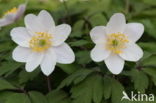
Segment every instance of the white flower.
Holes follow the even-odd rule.
[[[32,14],[28,14],[25,18],[25,23],[26,27],[20,27],[14,28],[11,32],[11,36],[13,41],[17,43],[20,46],[17,46],[13,52],[13,59],[19,62],[26,62],[26,67],[25,65],[26,71],[31,72],[40,65],[42,71],[46,76],[50,75],[53,71],[57,62],[59,63],[66,64],[72,63],[75,59],[75,57],[74,53],[70,47],[64,42],[67,38],[69,35],[71,31],[71,29],[70,25],[64,24],[63,24],[56,26],[55,25],[54,21],[50,14],[47,11],[43,10],[38,14],[40,15],[37,16]]]
[[[11,24],[17,20],[24,14],[26,6],[26,4],[21,4],[21,6],[20,4],[18,8],[14,7],[13,9],[9,10],[6,12],[4,14],[2,18],[0,18],[0,27],[1,27]]]
[[[137,61],[143,56],[143,52],[141,48],[136,44],[136,42],[142,35],[144,31],[144,27],[142,24],[138,23],[130,23],[126,24],[125,16],[124,15],[120,13],[115,13],[110,19],[106,26],[98,26],[92,29],[90,33],[91,38],[94,43],[96,44],[92,51],[91,52],[91,57],[94,61],[99,62],[104,60],[105,63],[109,70],[114,74],[120,74],[123,69],[125,61]]]

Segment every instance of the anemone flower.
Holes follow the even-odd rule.
[[[3,17],[1,18],[0,19],[0,27],[2,27],[13,23],[21,17],[24,13],[26,8],[26,4],[21,4],[21,6],[20,4],[18,8],[15,7],[11,9],[4,13]]]
[[[140,23],[128,23],[126,24],[125,16],[124,15],[120,13],[115,13],[110,19],[106,26],[98,26],[92,29],[90,33],[91,38],[94,43],[96,44],[92,51],[91,52],[91,58],[96,62],[104,61],[109,70],[114,74],[118,74],[121,73],[124,67],[125,60],[126,61],[131,61],[135,62],[139,60],[143,55],[143,51],[142,50],[136,43],[136,42],[142,35],[144,31],[144,26]]]
[[[29,14],[24,18],[26,27],[20,27],[14,28],[11,32],[11,36],[13,41],[19,45],[14,49],[13,54],[12,56],[15,61],[20,62],[26,62],[26,63],[25,67],[27,72],[31,72],[40,65],[41,69],[41,70],[44,74],[48,76],[49,75],[52,73],[55,67],[56,63],[68,64],[74,62],[75,58],[74,52],[72,50],[67,43],[64,42],[68,37],[71,31],[71,29],[70,25],[66,24],[62,24],[57,26],[56,27],[54,21],[50,14],[47,11],[43,10],[37,16],[33,14]]]

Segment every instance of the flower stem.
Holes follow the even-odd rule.
[[[50,76],[47,76],[46,79],[47,79],[47,83],[48,91],[50,92],[52,89],[50,78]]]

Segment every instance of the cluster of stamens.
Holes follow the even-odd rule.
[[[50,34],[43,32],[35,32],[36,35],[32,37],[30,41],[29,40],[29,45],[32,50],[36,52],[41,52],[46,50],[52,46],[52,39],[51,41],[52,37],[51,34]]]
[[[13,14],[11,13],[16,13],[18,9],[15,7],[5,12],[4,15]]]
[[[106,45],[106,49],[110,50],[111,51],[116,54],[118,54],[122,53],[122,49],[126,48],[126,43],[128,43],[129,42],[126,35],[125,35],[121,33],[113,33],[109,35],[108,36],[108,37]]]

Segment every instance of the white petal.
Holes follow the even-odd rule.
[[[71,26],[67,24],[63,24],[56,26],[56,27],[54,31],[50,31],[50,35],[51,33],[53,37],[53,41],[52,39],[53,42],[53,45],[56,46],[57,46],[63,43],[68,37],[71,32]]]
[[[26,15],[24,19],[25,23],[27,29],[31,31],[30,32],[34,33],[37,32],[44,32],[43,29],[43,27],[39,21],[37,17],[38,16],[36,16],[32,14],[27,14],[29,15]]]
[[[26,4],[21,4],[20,6],[19,4],[18,10],[16,14],[15,20],[19,19],[24,13],[26,8]]]
[[[126,27],[124,33],[124,34],[128,36],[128,39],[134,42],[136,42],[142,35],[144,31],[144,27],[143,24],[139,23],[129,23],[125,25],[127,26]]]
[[[29,48],[21,47],[19,46],[15,48],[12,54],[12,56],[15,61],[22,62],[26,62],[29,56],[29,54],[30,56],[32,52],[31,51]]]
[[[121,13],[117,13],[113,15],[110,19],[106,27],[107,33],[108,34],[120,32],[123,33],[126,23],[125,16]]]
[[[75,61],[75,56],[73,50],[65,43],[62,44],[62,45],[55,47],[54,48],[55,52],[57,56],[57,61],[58,63],[67,64],[71,63]]]
[[[11,30],[11,34],[12,40],[21,46],[25,47],[29,47],[29,41],[31,37],[26,28],[22,27],[16,27],[18,28],[13,28],[15,29]]]
[[[44,28],[45,31],[49,31],[50,28],[54,28],[55,27],[55,23],[52,17],[47,11],[43,10],[39,13],[38,18],[40,23],[41,22],[44,27]]]
[[[112,72],[113,74],[117,74],[121,73],[124,67],[124,63],[125,63],[123,59],[117,55],[115,54],[110,55],[106,60],[105,58],[105,63],[111,73]]]
[[[44,55],[43,53],[32,52],[32,53],[28,58],[26,64],[26,70],[27,72],[31,72],[36,68],[38,67],[42,60]]]
[[[91,52],[91,57],[94,61],[98,62],[102,61],[107,58],[110,54],[110,51],[106,50],[105,46],[103,45],[105,44],[97,44],[93,49]]]
[[[130,61],[137,61],[142,58],[143,54],[143,51],[142,50],[137,44],[133,43],[128,43],[126,47],[123,51],[124,52],[119,55],[125,60]]]
[[[11,14],[7,15],[1,19],[0,20],[0,27],[2,27],[13,23],[14,21],[15,15],[14,14]]]
[[[91,38],[93,42],[97,44],[98,43],[102,43],[106,41],[106,31],[104,26],[98,26],[94,28],[93,28],[90,33]]]
[[[43,60],[41,64],[41,69],[43,73],[47,76],[49,76],[54,70],[56,63],[56,55],[53,49],[49,49],[48,52],[47,50],[44,56]]]

